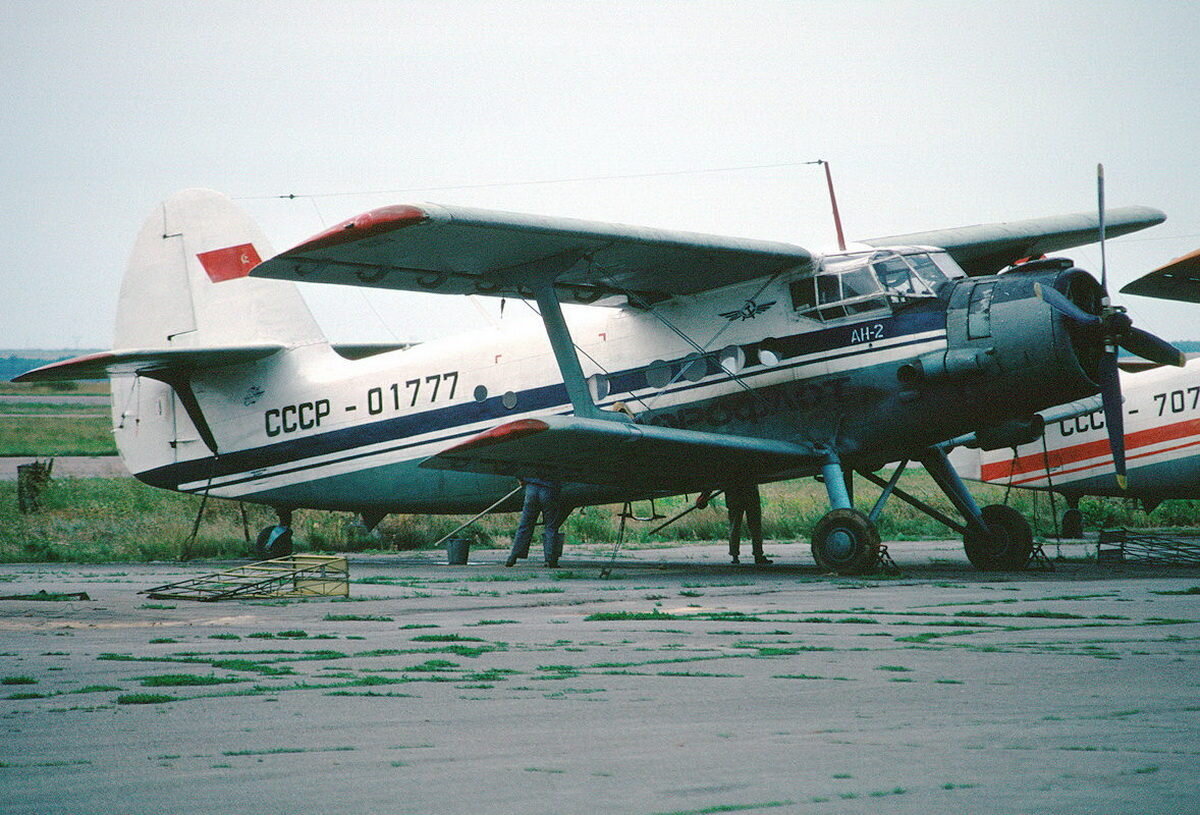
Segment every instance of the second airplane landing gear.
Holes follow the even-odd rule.
[[[264,527],[258,535],[255,547],[255,554],[259,560],[265,560],[285,557],[293,553],[292,512],[289,508],[275,508],[278,519],[277,525]]]
[[[1067,496],[1068,509],[1064,511],[1061,522],[1061,533],[1063,538],[1074,539],[1083,539],[1083,518],[1078,506],[1079,502],[1078,496]]]
[[[862,574],[873,569],[880,559],[880,538],[875,522],[888,498],[892,494],[963,535],[964,548],[970,562],[981,571],[1014,570],[1023,568],[1031,558],[1034,549],[1030,525],[1018,512],[1004,505],[991,505],[980,509],[941,448],[933,447],[923,452],[920,462],[964,518],[964,525],[895,486],[908,463],[902,461],[887,483],[870,472],[859,472],[868,480],[884,489],[870,514],[852,508],[845,474],[836,456],[831,454],[822,469],[822,476],[832,508],[814,527],[812,542],[813,555],[818,565],[844,575]]]

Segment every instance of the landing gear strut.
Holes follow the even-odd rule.
[[[817,522],[812,535],[812,551],[814,559],[820,567],[845,575],[863,574],[874,568],[880,557],[880,536],[873,519],[852,506],[847,476],[835,454],[830,453],[821,471],[832,509]]]
[[[279,522],[273,526],[264,527],[258,535],[255,547],[255,553],[259,560],[265,560],[284,557],[292,554],[293,550],[292,534],[292,509],[276,507],[275,509]]]
[[[818,564],[844,574],[858,574],[870,570],[879,559],[879,536],[874,522],[892,494],[962,535],[967,556],[974,566],[982,571],[1015,570],[1026,567],[1034,551],[1031,528],[1025,518],[1007,506],[991,505],[980,509],[940,447],[932,447],[922,452],[919,460],[966,522],[962,524],[898,487],[897,483],[908,462],[901,462],[887,483],[871,472],[860,471],[861,476],[882,488],[882,494],[868,516],[851,508],[840,469],[825,465],[823,475],[833,510],[821,519],[814,529],[813,552]]]

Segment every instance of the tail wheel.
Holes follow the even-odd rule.
[[[879,559],[880,537],[874,523],[863,513],[854,509],[836,509],[829,512],[820,519],[814,528],[812,536],[812,554],[818,565],[825,569],[844,575],[862,574],[873,569]]]
[[[1032,555],[1033,549],[1032,532],[1029,524],[1022,515],[1010,507],[1003,505],[990,505],[982,509],[981,514],[990,534],[986,534],[973,528],[968,530],[963,539],[965,552],[971,563],[980,571],[998,571],[1019,570],[1025,567]]]

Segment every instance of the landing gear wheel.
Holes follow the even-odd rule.
[[[1012,508],[1004,505],[988,505],[980,511],[991,534],[986,535],[976,529],[968,529],[963,539],[965,552],[971,563],[980,571],[996,571],[1019,570],[1025,567],[1032,555],[1033,547],[1031,528],[1023,516]]]
[[[815,526],[812,535],[812,554],[818,565],[824,569],[831,570],[843,575],[863,574],[874,568],[879,559],[880,538],[876,525],[863,513],[854,509],[834,509],[822,517]]]
[[[256,556],[261,560],[274,559],[291,555],[293,551],[292,538],[293,534],[290,526],[271,525],[263,528],[258,535],[255,547]]]
[[[1080,510],[1076,508],[1069,508],[1063,514],[1061,524],[1061,533],[1064,538],[1073,539],[1079,539],[1083,538],[1083,531],[1082,514]]]

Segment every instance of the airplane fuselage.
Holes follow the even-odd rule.
[[[673,299],[650,310],[605,308],[572,315],[571,330],[594,401],[604,411],[626,406],[639,423],[787,441],[839,455],[846,464],[873,468],[966,430],[1020,416],[1094,391],[1058,318],[1032,295],[1032,280],[1050,281],[1057,273],[947,280],[936,296],[902,299],[881,296],[832,316],[798,308],[788,276]],[[344,359],[323,342],[297,346],[257,362],[195,373],[190,380],[202,415],[208,418],[217,449],[212,452],[173,389],[148,377],[117,377],[114,382],[114,427],[131,471],[155,486],[284,506],[381,512],[459,512],[481,509],[513,489],[513,478],[420,468],[423,459],[505,421],[572,412],[555,358],[540,324],[508,329],[485,329],[355,361]],[[567,488],[573,503],[594,503],[641,498],[609,487],[570,484]],[[816,464],[785,475],[816,473]],[[719,486],[721,473],[711,472],[710,484]]]
[[[1129,482],[1125,491],[1117,485],[1104,415],[1101,410],[1046,424],[1044,439],[1010,449],[982,452],[970,450],[956,451],[953,458],[964,476],[995,484],[1056,491],[1071,496],[1089,495],[1156,498],[1200,498],[1200,359],[1193,359],[1182,369],[1167,367],[1121,376]]]

